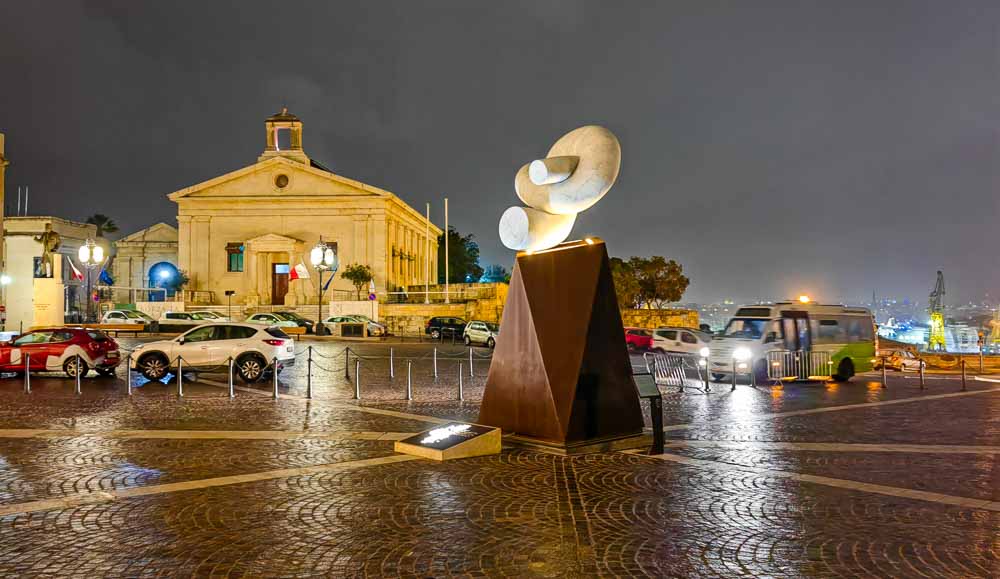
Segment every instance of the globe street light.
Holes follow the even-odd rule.
[[[104,249],[92,239],[88,238],[85,243],[79,248],[78,255],[79,260],[86,268],[87,307],[86,311],[87,321],[92,323],[93,319],[91,315],[92,290],[91,269],[104,262]]]
[[[335,275],[338,268],[338,262],[335,250],[323,242],[321,236],[319,242],[314,246],[310,252],[310,260],[312,264],[317,271],[319,279],[318,288],[318,315],[315,327],[315,335],[321,335],[325,334],[325,326],[322,321],[323,273],[328,270],[331,271],[331,275]]]

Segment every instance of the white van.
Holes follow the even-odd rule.
[[[731,379],[734,365],[738,375],[752,371],[759,382],[767,379],[769,367],[773,366],[785,374],[779,377],[805,379],[830,375],[837,380],[848,380],[857,373],[871,370],[876,347],[874,323],[871,312],[866,308],[816,304],[812,302],[784,302],[771,305],[740,306],[720,336],[716,336],[711,344],[709,366],[714,378],[718,381]],[[789,360],[793,360],[799,365],[793,373]]]
[[[698,355],[704,347],[710,347],[711,336],[690,328],[672,327],[660,327],[653,331],[652,342],[650,348],[653,352],[668,353],[676,353],[694,355]]]

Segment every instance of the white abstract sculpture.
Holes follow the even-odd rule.
[[[515,189],[518,196],[528,207],[511,207],[504,212],[499,222],[499,234],[505,246],[513,250],[537,251],[553,247],[564,241],[571,232],[577,214],[596,204],[608,191],[617,179],[621,161],[621,147],[615,135],[603,127],[590,125],[578,128],[566,134],[553,145],[544,159],[535,160],[520,169],[515,178]]]

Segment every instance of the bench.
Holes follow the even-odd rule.
[[[662,397],[653,374],[647,373],[632,374],[635,383],[637,391],[639,397],[649,399],[653,434],[653,445],[650,453],[656,455],[664,453],[664,443]]]
[[[300,336],[306,334],[306,328],[299,326],[293,327],[280,327],[281,331],[291,336],[295,339]]]

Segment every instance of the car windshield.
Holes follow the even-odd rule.
[[[284,332],[276,327],[271,327],[266,329],[265,328],[265,332],[275,338],[284,339],[289,338],[288,334]]]
[[[272,314],[280,320],[289,321],[297,321],[297,318],[293,314],[280,312],[276,312]]]
[[[88,330],[88,334],[90,338],[97,342],[103,342],[110,341],[110,339],[107,335],[100,331],[96,330]]]
[[[770,320],[758,319],[733,318],[727,326],[722,337],[750,339],[757,340],[761,338],[769,321]]]
[[[499,324],[487,323],[485,324],[488,329],[493,332],[498,332],[499,330]]]

